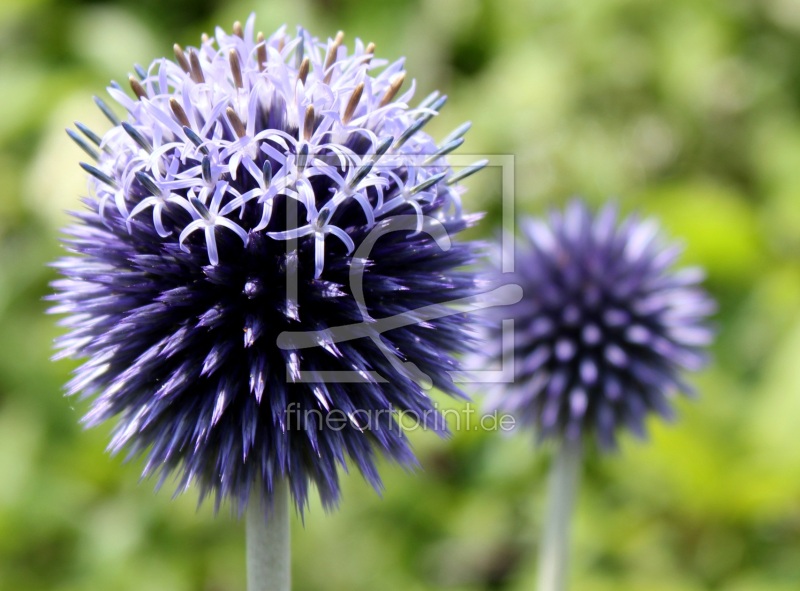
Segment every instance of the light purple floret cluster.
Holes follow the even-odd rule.
[[[489,407],[514,413],[523,423],[534,427],[540,440],[565,437],[571,439],[593,435],[604,449],[615,448],[617,432],[624,427],[643,437],[645,417],[652,411],[669,420],[674,415],[670,400],[677,392],[692,392],[680,374],[701,368],[706,360],[705,348],[713,341],[714,333],[707,321],[717,306],[700,286],[704,274],[700,268],[674,268],[682,246],[665,242],[655,220],[642,220],[633,215],[620,221],[615,207],[609,204],[596,213],[576,199],[563,211],[553,211],[546,219],[528,218],[521,222],[519,238],[515,246],[514,273],[497,280],[519,284],[525,292],[522,301],[499,314],[514,321],[513,339],[503,337],[498,323],[490,340],[496,346],[488,354],[514,368],[515,383],[498,388],[488,400]]]
[[[229,34],[220,29],[197,48],[175,47],[175,61],[160,59],[130,78],[130,92],[114,83],[108,91],[127,114],[121,118],[102,100],[96,101],[113,125],[102,137],[81,124],[67,132],[95,161],[81,165],[91,176],[90,193],[64,241],[72,254],[55,264],[64,278],[56,281],[53,312],[64,314],[69,332],[58,340],[59,356],[84,359],[67,392],[93,398],[85,423],[93,425],[119,417],[109,449],[147,457],[144,474],[176,475],[179,489],[198,482],[200,491],[243,508],[255,486],[269,502],[276,480],[287,479],[298,507],[306,505],[309,486],[315,485],[326,507],[335,504],[339,495],[339,470],[352,462],[376,488],[381,485],[375,464],[380,453],[405,465],[416,461],[396,420],[396,411],[412,412],[441,431],[444,425],[414,374],[402,369],[413,365],[440,390],[459,396],[450,374],[459,368],[454,354],[471,346],[465,316],[443,312],[430,321],[396,324],[380,333],[370,322],[424,309],[445,310],[449,302],[475,294],[475,274],[465,269],[477,257],[475,244],[437,241],[437,232],[451,237],[478,219],[462,213],[459,181],[483,167],[484,161],[455,172],[444,157],[462,144],[468,123],[437,144],[422,128],[446,102],[437,92],[411,108],[414,84],[404,91],[403,60],[388,64],[373,56],[374,46],[356,41],[351,53],[338,36],[321,43],[301,28],[294,37],[282,29],[268,38],[254,32],[253,17]],[[319,334],[315,347],[278,346],[280,336],[290,334]],[[333,339],[327,329],[362,323],[362,338]],[[404,227],[370,243],[372,230],[388,228],[397,216],[406,219]],[[336,411],[348,419],[340,429],[330,429],[316,419]],[[364,379],[339,381],[314,378],[343,372]],[[355,265],[362,275],[357,297],[350,278]],[[355,256],[364,243],[372,244],[363,260]]]
[[[481,166],[471,167],[455,176],[442,158],[461,144],[469,125],[464,125],[439,144],[421,130],[447,99],[435,92],[414,109],[408,107],[415,85],[397,97],[405,77],[402,59],[390,64],[373,57],[373,48],[357,41],[350,56],[340,36],[323,44],[302,30],[292,39],[281,29],[268,39],[254,38],[252,17],[237,36],[217,29],[215,38],[205,38],[200,48],[185,52],[176,45],[176,61],[159,60],[130,80],[134,98],[115,83],[107,91],[128,113],[127,121],[120,122],[109,109],[100,104],[115,126],[102,138],[96,165],[83,165],[94,177],[94,190],[100,201],[100,214],[111,204],[129,225],[150,218],[160,238],[176,238],[182,249],[205,248],[210,265],[219,265],[218,232],[233,232],[246,246],[249,232],[264,231],[271,239],[286,240],[312,235],[315,241],[315,273],[318,278],[324,269],[325,241],[333,237],[352,251],[355,245],[343,227],[332,221],[338,209],[354,201],[361,207],[367,223],[409,204],[422,217],[422,206],[438,196],[448,200],[440,215],[461,216],[460,196],[454,183]],[[301,207],[305,223],[296,227],[269,231],[286,223],[271,224],[277,195],[290,197]],[[252,228],[242,222],[247,207],[259,211],[259,220]],[[165,215],[166,207],[183,209],[186,216]],[[397,173],[414,163],[413,173],[400,177]],[[324,184],[328,195],[314,189]],[[90,153],[98,150],[83,142]],[[196,232],[203,240],[191,239]]]

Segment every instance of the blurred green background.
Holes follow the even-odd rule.
[[[42,300],[55,273],[45,265],[59,255],[58,230],[86,187],[80,152],[62,131],[75,120],[106,129],[91,100],[113,78],[124,80],[134,64],[171,54],[171,43],[196,44],[201,32],[258,13],[257,27],[270,32],[282,24],[302,25],[324,38],[343,28],[349,37],[376,41],[380,57],[406,56],[420,98],[437,87],[450,95],[449,104],[429,128],[439,138],[466,118],[475,123],[461,154],[514,154],[518,211],[538,212],[577,193],[596,203],[612,195],[628,208],[660,216],[669,232],[686,240],[685,261],[706,266],[709,288],[721,304],[715,363],[697,379],[700,400],[679,402],[680,422],[669,427],[653,423],[647,446],[626,437],[618,456],[589,458],[576,516],[571,589],[583,591],[787,591],[800,589],[800,102],[800,4],[795,0],[501,0],[276,0],[265,2],[123,0],[113,3],[58,0],[1,0],[0,5],[0,590],[234,591],[244,589],[243,527],[224,510],[216,519],[209,504],[196,511],[193,491],[172,502],[169,489],[154,496],[151,483],[137,483],[140,466],[104,454],[109,426],[84,433],[77,423],[87,404],[61,397],[72,364],[48,361],[57,330]],[[535,450],[526,434],[505,438],[489,432],[458,432],[447,442],[421,432],[412,435],[424,469],[414,476],[384,465],[386,488],[382,500],[357,476],[347,478],[341,511],[327,516],[316,503],[293,533],[295,590],[520,590],[533,588],[549,450]],[[467,207],[491,213],[481,231],[489,237],[500,212],[496,176],[491,170],[470,180]]]

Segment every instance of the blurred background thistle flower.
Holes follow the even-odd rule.
[[[575,200],[563,211],[552,211],[547,218],[528,218],[520,221],[512,275],[502,279],[523,286],[524,300],[502,312],[514,320],[514,384],[495,389],[487,403],[490,408],[513,413],[521,424],[532,426],[540,439],[595,437],[602,449],[615,448],[618,430],[624,429],[644,438],[646,417],[652,412],[670,421],[674,416],[671,400],[676,393],[693,393],[680,373],[702,369],[708,359],[704,349],[712,342],[714,334],[706,319],[717,306],[699,285],[705,275],[699,267],[673,268],[683,246],[665,242],[655,219],[641,220],[634,215],[619,221],[616,207],[608,204],[595,214],[583,202]],[[503,357],[502,337],[497,326],[491,340],[496,361]]]
[[[452,354],[469,348],[466,316],[447,312],[446,302],[475,293],[473,272],[462,270],[475,259],[475,246],[448,240],[478,219],[461,211],[459,180],[480,169],[482,163],[454,172],[444,157],[462,143],[467,124],[439,143],[421,130],[446,101],[436,92],[411,109],[414,84],[404,86],[403,60],[388,63],[373,56],[374,46],[357,42],[349,53],[340,34],[322,43],[301,28],[295,37],[281,29],[268,38],[254,31],[254,17],[228,34],[220,29],[197,48],[175,47],[175,60],[159,59],[129,78],[129,92],[113,83],[108,93],[125,111],[123,118],[99,98],[96,102],[113,126],[101,135],[80,124],[68,132],[89,156],[90,193],[64,241],[71,254],[54,264],[64,278],[55,282],[53,313],[64,314],[69,333],[58,339],[59,356],[85,359],[68,386],[68,394],[93,398],[84,421],[89,427],[119,416],[109,450],[147,457],[143,475],[176,476],[179,492],[196,482],[202,498],[210,493],[241,511],[257,490],[266,507],[285,502],[284,482],[301,512],[313,484],[328,509],[340,498],[339,469],[351,462],[375,488],[381,487],[375,461],[380,454],[407,466],[416,462],[393,413],[412,412],[433,430],[446,430],[423,386],[459,395],[449,372],[459,367]],[[381,333],[380,321],[425,307],[441,311],[434,319],[405,321]],[[352,325],[360,332],[337,337],[331,330]],[[340,420],[333,428],[325,420],[336,412]]]
[[[512,413],[522,425],[532,426],[540,441],[556,440],[559,448],[552,468],[549,513],[541,547],[539,591],[565,589],[568,527],[585,439],[594,437],[602,450],[615,449],[618,432],[624,429],[644,438],[646,419],[652,413],[671,420],[674,415],[671,400],[677,393],[692,393],[681,373],[701,369],[707,361],[704,349],[713,342],[714,332],[707,320],[717,306],[700,285],[704,275],[700,268],[674,268],[683,246],[665,241],[655,219],[642,220],[634,215],[620,220],[615,205],[608,204],[594,214],[581,200],[573,200],[564,211],[553,211],[545,218],[523,218],[514,248],[514,272],[501,277],[498,270],[494,280],[521,285],[525,294],[519,303],[492,314],[513,319],[513,340],[503,337],[500,324],[492,324],[489,355],[494,363],[513,363],[514,382],[495,388],[485,403],[492,410]]]

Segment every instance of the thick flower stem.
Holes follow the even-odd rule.
[[[572,440],[565,438],[561,443],[551,468],[549,483],[547,512],[544,533],[541,540],[539,557],[537,591],[565,591],[568,579],[568,558],[570,542],[570,525],[576,493],[578,488],[582,455],[582,442],[579,438]]]
[[[246,523],[247,569],[247,591],[289,591],[291,587],[290,578],[290,540],[289,495],[288,483],[284,480],[275,483],[272,512],[265,516],[263,505],[254,498],[247,511]]]

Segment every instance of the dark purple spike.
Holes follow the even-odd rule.
[[[96,96],[95,95],[94,101],[97,106],[101,111],[114,126],[120,125],[120,120],[114,113],[111,109],[103,100]]]
[[[65,129],[70,138],[88,155],[94,160],[97,161],[99,156],[96,150],[87,144],[85,140],[73,130],[69,129]]]

